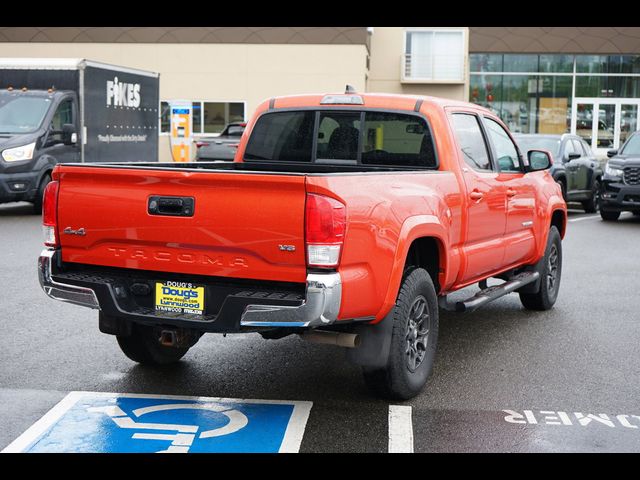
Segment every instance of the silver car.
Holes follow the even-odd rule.
[[[209,161],[220,160],[231,161],[233,160],[242,135],[246,126],[245,122],[235,122],[227,125],[219,136],[200,140],[196,142],[197,151],[196,152],[196,161]]]

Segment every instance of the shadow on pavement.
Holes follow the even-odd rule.
[[[10,217],[30,215],[34,217],[38,215],[33,214],[33,208],[32,204],[24,202],[13,202],[6,204],[0,204],[0,217]]]

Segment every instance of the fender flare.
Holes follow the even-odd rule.
[[[439,248],[440,272],[446,272],[448,267],[448,257],[447,253],[449,250],[448,233],[445,227],[437,216],[433,215],[416,215],[407,218],[402,225],[398,240],[391,273],[389,279],[387,291],[381,309],[378,313],[377,318],[380,319],[387,315],[395,303],[404,273],[404,268],[409,249],[414,240],[425,237],[430,237],[435,239]]]
[[[562,240],[566,234],[567,222],[567,213],[566,204],[561,196],[553,195],[549,200],[545,217],[548,219],[548,223],[544,225],[544,229],[541,233],[540,238],[541,240],[537,247],[537,252],[536,257],[538,260],[544,256],[545,251],[552,220],[554,214],[558,211],[562,212],[563,220],[563,227],[560,233]]]
[[[446,270],[448,259],[446,254],[448,250],[447,231],[436,215],[416,215],[406,219],[402,226],[399,236],[391,274],[384,303],[377,317],[378,321],[374,324],[358,325],[354,331],[361,337],[361,343],[359,347],[354,349],[347,349],[347,359],[357,365],[373,368],[382,368],[386,363],[390,346],[392,328],[393,328],[392,308],[395,303],[403,276],[407,255],[411,244],[418,238],[429,237],[436,239],[439,249],[439,258],[441,272]]]

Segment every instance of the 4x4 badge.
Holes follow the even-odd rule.
[[[63,231],[64,234],[73,235],[85,236],[86,232],[84,228],[82,228],[75,230],[70,227],[66,227]]]

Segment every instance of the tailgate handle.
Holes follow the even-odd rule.
[[[148,202],[148,213],[152,215],[192,217],[194,213],[194,208],[195,202],[194,197],[157,196],[150,196]]]

